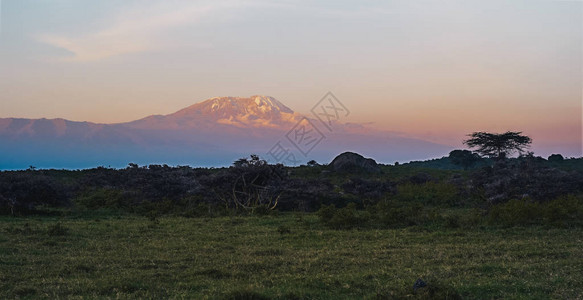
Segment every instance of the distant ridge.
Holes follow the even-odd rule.
[[[405,161],[441,157],[451,151],[451,147],[375,129],[367,125],[350,123],[336,123],[332,132],[324,130],[325,138],[318,146],[305,155],[294,150],[294,146],[285,136],[300,120],[308,117],[296,112],[271,96],[254,95],[249,97],[215,97],[192,105],[167,115],[154,115],[126,123],[104,124],[71,121],[63,119],[40,119],[0,118],[0,169],[24,169],[32,165],[43,168],[84,168],[102,165],[106,166],[123,167],[130,162],[145,164],[159,163],[207,166],[227,166],[236,159],[254,153],[264,156],[278,142],[283,142],[288,152],[295,155],[297,160],[305,162],[309,160],[330,161],[335,154],[347,151],[354,151],[383,162]]]

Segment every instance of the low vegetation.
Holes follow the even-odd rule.
[[[333,172],[325,165],[286,167],[279,165],[268,165],[256,157],[228,168],[211,169],[154,165],[140,167],[132,163],[125,169],[100,168],[76,171],[60,170],[0,171],[0,214],[18,216],[48,213],[55,209],[68,209],[74,211],[90,211],[99,210],[148,215],[176,215],[190,217],[259,214],[266,214],[275,211],[294,211],[313,212],[330,205],[341,208],[353,203],[359,211],[381,203],[395,207],[421,205],[425,208],[447,209],[452,208],[472,208],[489,211],[496,205],[515,200],[536,203],[542,203],[569,196],[577,197],[583,193],[583,159],[545,160],[541,158],[527,156],[495,162],[483,158],[471,169],[464,164],[457,167],[449,157],[425,162],[414,162],[397,166],[381,165],[378,173]]]

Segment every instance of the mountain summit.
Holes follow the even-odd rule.
[[[301,115],[295,112],[271,96],[255,95],[247,98],[239,97],[215,97],[193,105],[168,115],[159,115],[151,116],[129,123],[130,126],[136,128],[199,128],[202,124],[211,125],[208,123],[231,125],[242,128],[257,128],[261,127],[274,128],[289,127],[290,124],[301,120]]]
[[[258,115],[263,114],[271,114],[288,113],[292,114],[295,112],[274,98],[269,96],[255,95],[247,98],[237,97],[215,97],[184,109],[176,113],[187,112],[192,109],[200,110],[209,114],[210,115],[223,114],[242,114],[253,113]]]

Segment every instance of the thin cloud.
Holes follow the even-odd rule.
[[[361,8],[349,10],[341,10],[324,8],[308,3],[301,5],[294,1],[273,2],[262,0],[244,0],[197,2],[182,0],[166,0],[164,1],[156,1],[154,5],[149,1],[139,6],[132,6],[119,9],[116,14],[104,23],[111,24],[96,31],[74,36],[63,34],[44,34],[34,37],[38,41],[65,50],[70,55],[58,57],[56,61],[79,62],[94,62],[117,56],[164,49],[172,46],[167,43],[167,32],[175,28],[191,25],[212,18],[222,20],[231,16],[236,16],[234,9],[243,7],[257,9],[296,9],[312,11],[322,15],[329,15],[339,18],[359,18],[377,14],[393,14],[398,13],[391,10],[386,10],[378,7],[372,8]],[[208,48],[211,43],[203,41],[194,47],[203,48]]]
[[[187,2],[168,1],[156,6],[127,8],[120,13],[111,21],[112,25],[98,31],[85,34],[82,36],[74,37],[63,35],[45,34],[38,37],[38,41],[66,50],[73,55],[59,59],[64,61],[79,62],[88,62],[97,61],[120,55],[150,51],[163,47],[159,41],[166,31],[178,27],[196,23],[216,12],[221,12],[236,7],[237,3],[206,4],[204,5]]]

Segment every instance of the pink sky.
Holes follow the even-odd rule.
[[[147,6],[140,1],[66,1],[44,2],[20,0],[2,2],[0,26],[0,117],[57,118],[109,123],[129,121],[153,114],[167,114],[214,96],[248,96],[258,94],[273,96],[298,112],[306,114],[326,91],[332,91],[352,112],[347,121],[369,123],[386,130],[402,132],[436,142],[457,146],[466,134],[475,131],[522,131],[534,138],[533,150],[540,155],[560,152],[570,156],[581,156],[583,3],[579,1],[395,1],[384,3],[273,3],[269,1],[150,1]]]

